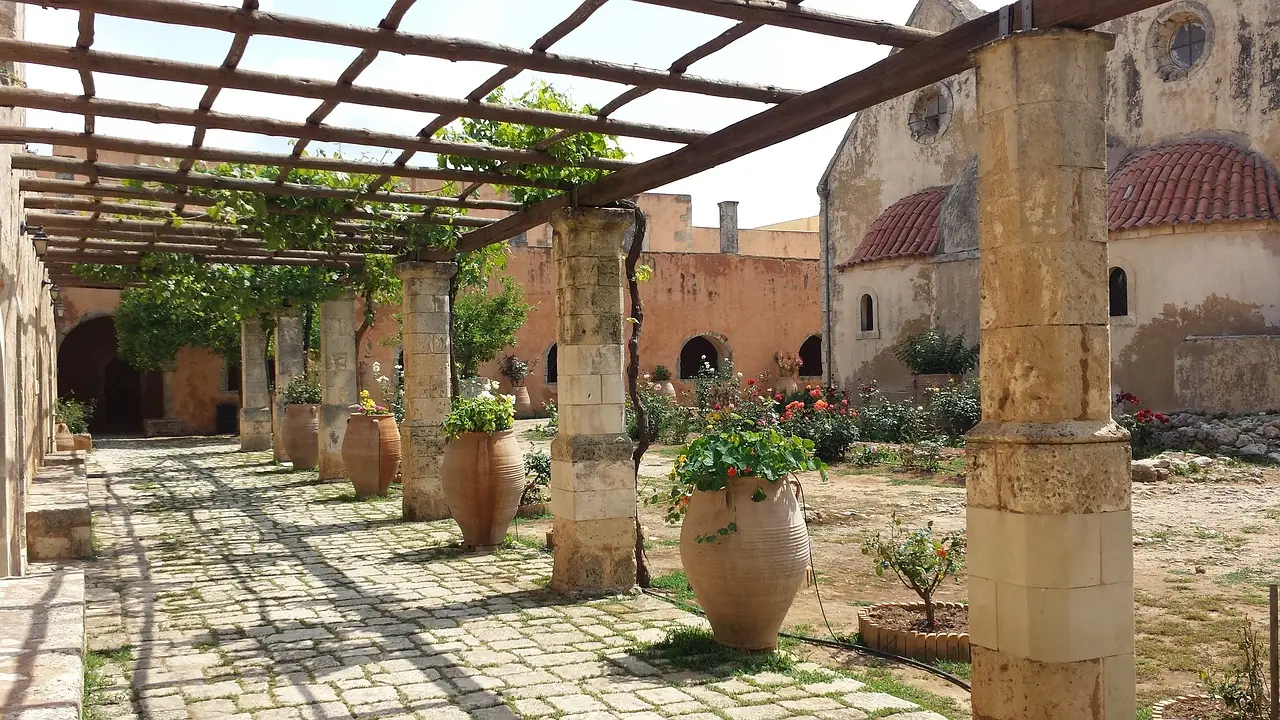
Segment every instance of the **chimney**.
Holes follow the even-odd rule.
[[[738,254],[738,232],[739,228],[738,217],[738,201],[723,201],[719,203],[720,217],[719,229],[720,233],[720,252],[726,254]]]

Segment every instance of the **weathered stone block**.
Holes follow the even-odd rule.
[[[575,344],[558,347],[557,356],[559,375],[597,375],[622,377],[625,366],[623,345],[617,344],[593,345]]]
[[[351,404],[322,404],[319,410],[319,438],[320,448],[318,470],[320,479],[334,479],[346,477],[345,468],[341,455],[342,444],[351,412]]]
[[[989,420],[1010,422],[1051,423],[1066,421],[1108,421],[1111,416],[1111,399],[1109,348],[1109,328],[1105,325],[1035,325],[985,328],[982,335],[981,375],[984,381],[981,388],[983,417]]]
[[[559,411],[560,432],[570,435],[617,435],[625,431],[625,406],[621,404],[578,405],[562,404]]]
[[[447,518],[450,514],[444,495],[440,477],[440,467],[443,457],[446,439],[437,424],[420,421],[406,422],[400,428],[403,452],[401,464],[403,492],[402,503],[402,518],[409,521],[426,521]]]
[[[966,436],[969,467],[966,484],[968,506],[1041,515],[1110,512],[1130,509],[1131,486],[1128,465],[1130,454],[1127,432],[1113,423],[1067,423],[1049,426],[1034,426],[996,423],[984,421]]]
[[[580,257],[618,257],[622,252],[627,234],[634,226],[634,213],[625,209],[577,208],[562,208],[553,213],[550,222],[554,231],[553,246],[554,258],[558,261],[563,258]]]
[[[615,518],[599,520],[576,521],[557,517],[553,524],[555,541],[552,589],[559,591],[626,591],[635,586],[635,518]]]
[[[578,521],[589,521],[625,517],[635,518],[637,511],[634,485],[629,489],[572,490],[554,486],[550,487],[551,511],[555,517]],[[611,479],[601,478],[607,482]]]
[[[977,90],[980,101],[980,113],[987,114],[1013,107],[1041,103],[1077,103],[1103,107],[1106,101],[1107,80],[1105,57],[1115,42],[1114,36],[1106,33],[1055,29],[1040,29],[1017,34],[1013,42],[997,42],[986,45],[973,55],[982,69],[977,78]]]
[[[589,462],[632,462],[632,454],[634,450],[634,442],[623,431],[611,434],[592,436],[561,433],[552,441],[550,455],[553,460],[576,463]]]
[[[621,308],[615,313],[567,314],[574,311],[569,309],[562,313],[558,305],[557,328],[557,341],[561,346],[615,344],[620,346],[623,341],[623,320]]]
[[[1067,663],[1034,661],[975,645],[972,649],[974,677],[984,679],[973,684],[972,703],[974,720],[1024,720],[1028,718],[1052,718],[1056,720],[1129,720],[1136,712],[1132,689],[1134,680],[1132,655]]]
[[[635,483],[634,464],[630,456],[622,459],[602,461],[582,461],[574,462],[553,459],[550,487],[563,489],[568,491],[609,490],[627,491],[632,494],[634,501]]]
[[[1108,322],[1108,289],[1105,271],[1107,264],[1107,245],[1101,242],[1074,241],[1070,242],[1048,242],[986,248],[983,252],[984,270],[980,276],[981,295],[988,300],[981,305],[981,329],[1019,327],[1030,325],[1088,325],[1105,326]]]

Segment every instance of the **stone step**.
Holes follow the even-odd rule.
[[[84,626],[85,589],[83,572],[79,568],[37,566],[25,577],[0,579],[0,716],[6,720],[79,720],[83,700]]]
[[[27,495],[26,523],[27,557],[29,562],[35,562],[62,559],[88,558],[92,556],[91,514],[84,463],[45,465],[33,479]]]

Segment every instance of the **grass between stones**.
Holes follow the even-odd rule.
[[[107,674],[108,666],[113,663],[124,663],[133,659],[133,645],[124,645],[107,651],[87,651],[84,656],[83,675],[82,716],[83,720],[98,720],[103,717],[101,707],[119,703],[121,699],[108,691],[113,685]]]

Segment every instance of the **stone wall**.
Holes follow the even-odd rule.
[[[0,144],[0,365],[0,403],[2,407],[3,463],[0,498],[0,538],[5,542],[0,551],[0,576],[22,574],[25,560],[25,492],[46,451],[52,448],[52,404],[54,393],[52,378],[55,372],[54,327],[50,295],[42,284],[43,272],[29,237],[20,234],[21,206],[17,188],[18,178],[11,168],[11,156],[21,146]],[[23,6],[18,3],[0,3],[0,37],[23,37]],[[24,125],[24,113],[13,108],[0,108],[0,124]]]
[[[1177,345],[1174,361],[1174,379],[1178,406],[1209,414],[1251,414],[1280,410],[1280,375],[1275,371],[1280,365],[1280,335],[1257,335],[1253,336],[1192,336]]]

